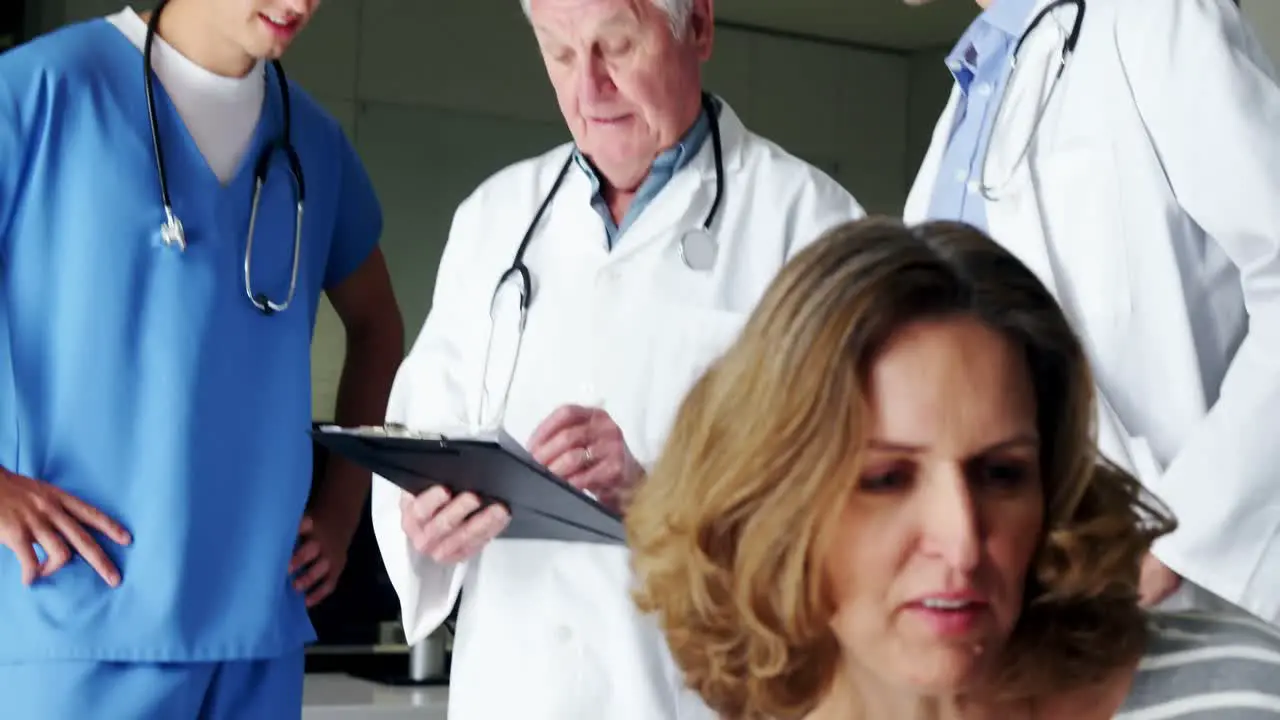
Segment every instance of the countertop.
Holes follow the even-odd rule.
[[[446,720],[448,686],[406,687],[384,685],[342,674],[323,674],[309,673],[305,676],[303,720]]]

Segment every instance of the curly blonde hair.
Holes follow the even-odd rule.
[[[999,689],[1009,697],[1028,697],[1098,681],[1142,650],[1146,626],[1136,598],[1140,563],[1155,538],[1173,529],[1174,521],[1130,476],[1099,457],[1093,435],[1094,389],[1084,350],[1053,297],[1026,267],[980,232],[962,223],[932,223],[909,228],[895,221],[869,219],[833,228],[789,263],[772,284],[734,345],[704,374],[684,400],[657,465],[627,507],[626,524],[638,586],[633,596],[641,611],[656,614],[687,684],[725,719],[799,718],[813,709],[830,687],[840,659],[830,622],[835,609],[823,568],[824,555],[852,488],[843,469],[858,461],[867,375],[891,335],[915,321],[961,315],[976,318],[1023,347],[1036,392],[1046,523],[1028,580],[1026,605],[1002,655]]]

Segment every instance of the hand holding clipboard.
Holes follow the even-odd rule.
[[[405,490],[414,500],[404,506],[410,520],[431,517],[433,525],[430,541],[453,535],[447,542],[431,542],[428,555],[455,558],[487,540],[489,532],[506,523],[497,537],[515,539],[542,539],[613,544],[623,544],[621,516],[556,476],[501,430],[467,436],[418,433],[392,428],[342,428],[324,425],[312,433],[316,442],[379,475]],[[463,503],[460,496],[469,494],[475,498]],[[460,518],[466,521],[461,525],[448,526]],[[467,519],[468,511],[481,513]],[[455,532],[461,526],[466,532]]]
[[[406,493],[401,495],[400,504],[402,528],[416,551],[431,558],[441,564],[453,564],[464,561],[475,555],[489,542],[502,534],[508,527],[512,519],[511,511],[499,501],[486,504],[474,493],[466,492],[455,495],[443,486],[436,485],[416,496]]]

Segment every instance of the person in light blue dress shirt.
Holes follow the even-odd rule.
[[[978,0],[983,11],[968,28],[945,61],[961,94],[954,123],[931,199],[929,214],[932,219],[963,221],[987,231],[986,221],[978,177],[998,105],[1006,84],[1016,43],[1036,4],[1035,0]]]
[[[1258,427],[1273,427],[1274,398],[1275,357],[1280,348],[1274,290],[1280,271],[1280,220],[1271,201],[1280,186],[1280,148],[1273,121],[1280,113],[1280,76],[1247,20],[1231,0],[1179,0],[1157,3],[1111,0],[1059,4],[1044,0],[976,0],[981,10],[946,60],[956,83],[904,207],[906,221],[953,220],[977,226],[1032,266],[1084,334],[1105,403],[1098,419],[1111,446],[1103,452],[1129,466],[1177,515],[1180,527],[1144,558],[1139,590],[1144,604],[1166,610],[1246,611],[1280,624],[1280,580],[1275,523],[1274,442],[1250,439]],[[1053,63],[1064,53],[1065,75],[1024,76],[1007,89],[1017,45],[1043,11],[1061,32],[1023,56]],[[993,157],[1005,160],[994,191],[982,187],[984,162],[994,134]],[[1231,489],[1203,486],[1206,476],[1220,476]]]

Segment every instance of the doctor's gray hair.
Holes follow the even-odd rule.
[[[649,0],[649,2],[661,10],[667,15],[673,36],[679,39],[683,38],[688,28],[692,13],[695,0]],[[530,17],[530,0],[519,0],[526,17]]]

